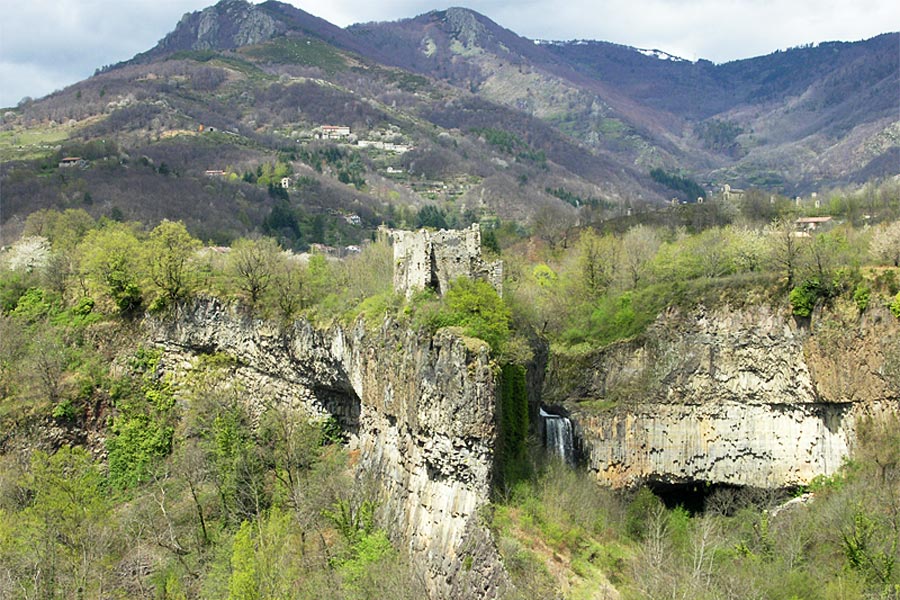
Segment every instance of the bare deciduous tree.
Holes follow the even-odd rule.
[[[582,234],[578,242],[579,252],[579,265],[584,289],[592,300],[596,300],[607,290],[614,280],[618,263],[620,251],[620,244],[611,236],[600,237],[590,229],[586,229]]]
[[[269,237],[259,239],[240,239],[235,242],[228,257],[229,268],[236,279],[238,287],[243,291],[248,294],[251,306],[255,306],[263,293],[267,290],[276,268],[279,255],[281,251],[276,242]]]
[[[786,280],[786,286],[789,288],[793,287],[797,271],[800,265],[805,247],[804,238],[798,236],[793,223],[790,219],[784,218],[773,222],[768,231],[768,236],[771,242],[770,251],[770,258],[773,265],[784,273]]]
[[[646,276],[648,266],[661,246],[661,241],[657,233],[651,228],[644,225],[637,225],[629,230],[623,238],[621,257],[627,284],[631,287],[636,287]]]
[[[870,251],[876,258],[892,265],[896,267],[900,265],[900,221],[896,221],[892,223],[880,226],[873,235],[870,246]]]
[[[37,335],[34,339],[30,355],[32,359],[32,366],[40,392],[54,404],[60,400],[63,383],[63,376],[67,363],[66,348],[58,334],[52,330],[48,328]]]

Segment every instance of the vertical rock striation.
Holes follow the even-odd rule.
[[[770,488],[807,484],[816,476],[833,474],[846,458],[854,442],[857,420],[862,416],[898,410],[898,391],[881,368],[888,357],[885,340],[898,339],[897,321],[876,311],[848,323],[833,315],[821,315],[810,329],[762,305],[737,311],[699,309],[687,314],[674,311],[664,315],[639,339],[623,342],[598,352],[574,358],[558,356],[553,358],[545,389],[546,401],[564,404],[573,420],[583,459],[602,482],[619,487],[649,481],[676,483],[698,481]]]
[[[378,332],[367,331],[362,322],[349,329],[337,327],[323,332],[302,321],[285,330],[251,318],[237,309],[214,300],[203,300],[183,308],[175,318],[148,322],[151,339],[172,354],[223,352],[237,359],[249,403],[261,403],[274,388],[283,398],[310,414],[334,414],[354,438],[353,443],[360,450],[359,473],[372,481],[381,496],[381,506],[394,539],[407,544],[415,560],[426,569],[434,598],[494,598],[504,581],[504,572],[489,533],[478,519],[478,512],[489,500],[496,435],[496,381],[486,345],[471,345],[447,332],[424,336],[386,321]]]
[[[347,369],[350,379],[361,400],[360,439],[360,466],[363,472],[377,474],[390,521],[395,524],[415,556],[425,559],[435,578],[435,591],[442,596],[453,590],[452,597],[488,597],[502,580],[493,546],[477,519],[477,511],[487,503],[490,491],[495,437],[495,376],[485,344],[471,349],[464,341],[446,332],[426,337],[386,321],[378,334],[367,335],[360,322],[350,333],[335,336],[333,350]],[[460,568],[464,559],[469,569]]]

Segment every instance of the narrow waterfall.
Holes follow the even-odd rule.
[[[566,464],[575,465],[573,437],[572,426],[570,421],[567,417],[546,412],[540,408],[540,417],[543,423],[544,439],[544,445],[549,451],[562,459]]]

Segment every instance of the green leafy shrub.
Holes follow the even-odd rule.
[[[879,523],[859,505],[854,511],[852,517],[852,526],[842,532],[841,536],[844,552],[847,562],[851,568],[862,573],[868,580],[881,584],[887,584],[891,582],[895,566],[897,543],[895,538],[889,551],[885,551],[877,546]]]
[[[866,284],[859,284],[854,291],[853,296],[854,301],[861,312],[865,311],[869,305],[871,294],[871,290]]]
[[[401,305],[402,297],[392,292],[386,292],[369,297],[364,300],[347,314],[347,321],[352,321],[360,317],[370,326],[375,326],[380,324],[384,319],[387,314],[395,313]]]
[[[233,543],[231,563],[232,571],[229,581],[229,600],[250,600],[259,598],[258,586],[259,586],[253,536],[254,525],[248,521],[243,521],[239,529],[235,534]]]
[[[50,320],[54,326],[66,328],[82,329],[92,324],[103,320],[104,316],[98,312],[94,312],[95,303],[92,297],[83,297],[73,306],[52,316]]]
[[[161,351],[140,348],[128,364],[135,372],[132,378],[124,378],[113,385],[112,393],[117,413],[112,420],[106,444],[108,452],[109,476],[112,483],[119,487],[130,487],[147,480],[157,462],[171,453],[174,430],[174,397],[167,379],[159,377],[157,372]]]
[[[129,487],[146,480],[150,476],[153,465],[161,458],[169,454],[172,446],[173,427],[156,422],[145,414],[116,418],[111,429],[112,436],[107,440],[109,471],[110,480],[119,487]]]
[[[47,296],[47,294],[42,288],[30,288],[20,297],[12,314],[28,323],[34,323],[48,316],[52,309],[51,303]]]
[[[541,288],[551,288],[558,280],[558,276],[547,264],[541,263],[533,267],[532,276]]]
[[[896,318],[900,319],[900,292],[898,292],[890,306],[890,311]]]
[[[643,487],[639,490],[626,509],[626,518],[625,529],[628,535],[635,540],[643,540],[646,535],[648,530],[651,513],[659,510],[662,503],[660,499],[648,488]]]
[[[331,509],[323,510],[322,515],[332,523],[347,543],[354,546],[374,531],[375,511],[378,505],[374,501],[366,500],[358,503],[342,498],[333,503]]]
[[[0,280],[0,310],[4,313],[8,313],[14,310],[23,294],[29,289],[26,276],[20,273],[9,271],[4,271]]]
[[[502,353],[511,335],[510,324],[511,314],[510,310],[491,285],[484,281],[461,277],[453,282],[443,299],[439,300],[433,291],[425,291],[414,296],[407,307],[413,316],[413,327],[433,332],[443,327],[460,327],[464,335],[484,340],[496,354]]]
[[[830,491],[839,491],[844,487],[846,480],[844,474],[839,472],[830,476],[822,474],[818,475],[812,479],[808,486],[808,491],[814,493],[824,493]]]
[[[631,337],[643,330],[656,315],[656,310],[646,310],[650,307],[635,302],[635,294],[629,291],[614,297],[605,297],[598,304],[591,316],[592,335],[599,343],[604,344],[620,339]]]
[[[344,434],[339,422],[334,416],[330,416],[321,423],[320,432],[320,444],[324,446],[325,445],[338,444],[344,442]]]
[[[137,284],[129,279],[130,276],[122,272],[117,271],[110,274],[107,278],[111,296],[120,312],[125,315],[132,315],[138,312],[143,302],[142,290]]]
[[[340,561],[338,568],[346,586],[352,591],[359,586],[365,578],[370,577],[374,567],[380,563],[394,559],[396,552],[390,542],[384,530],[379,529],[373,532],[363,534],[352,546],[348,557]]]
[[[896,270],[886,270],[875,276],[875,283],[880,289],[885,290],[891,295],[900,293],[900,281],[898,279]]]
[[[64,398],[58,403],[57,403],[52,412],[52,417],[58,420],[71,422],[76,420],[80,412],[79,407],[75,404],[71,398]]]
[[[819,299],[827,297],[826,290],[818,278],[812,278],[805,281],[800,285],[792,289],[789,295],[789,299],[792,309],[792,314],[801,317],[810,317]]]

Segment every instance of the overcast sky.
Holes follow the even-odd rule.
[[[832,40],[853,41],[900,29],[900,2],[894,0],[472,0],[441,4],[438,0],[287,0],[292,4],[342,27],[356,22],[396,20],[456,4],[481,12],[503,26],[529,38],[556,39],[596,39],[663,51],[692,60],[703,58],[718,62],[757,56],[798,45]],[[13,106],[26,96],[37,98],[90,76],[97,67],[122,61],[148,49],[175,27],[182,14],[214,4],[216,0],[0,0],[3,9],[0,21],[0,106]]]

